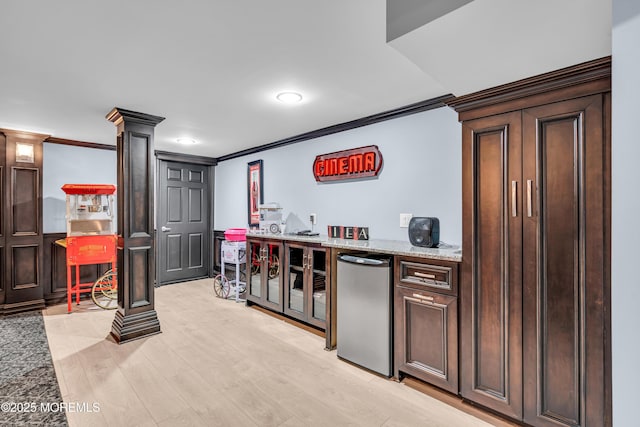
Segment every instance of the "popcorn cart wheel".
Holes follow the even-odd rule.
[[[118,308],[117,293],[117,273],[116,269],[110,269],[103,275],[94,282],[91,291],[91,298],[95,304],[103,309],[111,310]]]

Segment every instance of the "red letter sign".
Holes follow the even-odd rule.
[[[367,178],[377,176],[381,170],[383,161],[382,156],[376,145],[369,146],[325,154],[316,156],[313,166],[313,171],[315,179],[319,182]]]

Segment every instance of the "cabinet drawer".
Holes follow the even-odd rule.
[[[458,390],[458,349],[457,308],[458,298],[433,292],[419,291],[401,286],[395,286],[395,373],[398,379],[407,374],[457,394]]]
[[[457,266],[453,265],[439,265],[400,260],[399,265],[399,281],[404,285],[416,285],[420,287],[427,287],[435,291],[447,294],[457,295]]]

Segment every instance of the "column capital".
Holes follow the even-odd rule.
[[[118,126],[120,123],[125,122],[137,123],[154,127],[165,119],[164,117],[156,116],[144,113],[137,112],[117,107],[115,107],[106,115],[106,119]]]

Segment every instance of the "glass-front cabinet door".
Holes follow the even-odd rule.
[[[287,257],[287,263],[285,299],[285,313],[300,320],[305,320],[305,285],[307,270],[306,266],[307,254],[304,246],[289,243],[286,245]]]
[[[261,282],[262,262],[262,242],[251,239],[247,239],[247,256],[246,258],[247,266],[245,271],[249,272],[248,278],[247,295],[247,300],[255,302],[260,302],[261,296]]]
[[[285,301],[284,312],[288,315],[321,328],[325,328],[326,310],[326,293],[327,277],[326,273],[327,251],[323,248],[294,243],[287,243],[285,247],[287,259],[285,277]]]
[[[282,312],[283,307],[281,263],[282,251],[283,246],[280,242],[274,241],[264,241],[261,239],[248,239],[248,254],[247,261],[248,265],[247,270],[250,272],[249,277],[247,300],[268,308]]]
[[[282,245],[278,243],[274,243],[266,242],[265,247],[263,261],[265,269],[263,277],[266,285],[264,289],[265,303],[273,308],[282,311],[281,282],[282,283],[280,271],[282,253],[281,252]]]
[[[327,278],[327,250],[325,249],[310,247],[308,250],[309,278],[308,300],[309,302],[308,317],[308,322],[317,326],[324,328],[326,324],[326,300]]]

